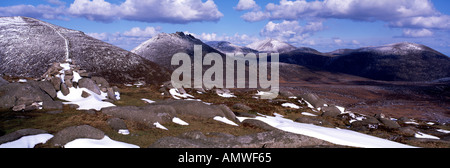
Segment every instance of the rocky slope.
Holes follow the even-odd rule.
[[[246,47],[239,46],[226,41],[210,41],[205,43],[223,53],[227,53],[242,54],[252,53],[256,53],[259,51]]]
[[[78,65],[97,76],[101,76],[114,83],[119,83],[136,81],[141,80],[149,83],[154,82],[164,81],[168,79],[168,73],[156,64],[130,52],[88,36],[79,31],[64,28],[35,19],[26,17],[0,17],[0,73],[12,76],[16,76],[36,78],[43,74],[54,62],[64,62],[68,57]]]
[[[219,51],[202,42],[201,40],[197,39],[191,35],[187,35],[182,32],[178,32],[170,34],[162,33],[156,36],[143,43],[134,49],[133,48],[132,52],[141,56],[148,60],[152,61],[163,67],[173,70],[177,66],[171,66],[171,59],[174,54],[181,52],[187,54],[193,58],[194,54],[194,45],[201,45],[202,47],[203,56],[209,53],[213,52],[218,53],[224,55]]]

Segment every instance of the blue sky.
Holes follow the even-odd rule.
[[[0,16],[25,16],[37,18],[64,27],[82,31],[96,38],[129,50],[159,33],[173,33],[177,31],[181,31],[192,34],[203,41],[218,40],[229,41],[238,45],[246,45],[256,41],[268,38],[278,39],[299,47],[311,47],[323,52],[327,52],[342,48],[355,48],[380,45],[407,41],[427,45],[445,54],[450,56],[450,1],[446,0],[299,0],[154,0],[19,0],[11,1],[1,0],[0,5]]]

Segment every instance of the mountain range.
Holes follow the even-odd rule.
[[[97,75],[102,76],[112,82],[126,82],[142,80],[148,82],[161,82],[170,80],[170,71],[177,67],[170,65],[171,57],[176,53],[183,52],[193,57],[194,45],[202,45],[203,55],[213,52],[218,53],[223,56],[227,53],[254,53],[275,52],[280,53],[280,62],[306,67],[312,70],[343,73],[356,76],[378,80],[393,81],[427,81],[436,80],[450,76],[450,58],[432,48],[419,44],[405,42],[392,44],[354,49],[342,49],[327,53],[322,53],[314,49],[305,47],[296,47],[284,42],[272,39],[268,39],[256,42],[245,47],[236,45],[225,41],[204,42],[191,35],[180,32],[170,34],[164,33],[159,34],[141,44],[130,52],[86,35],[83,32],[64,28],[35,19],[26,17],[0,17],[0,73],[6,75],[28,77],[39,77],[50,67],[53,62],[62,62],[68,57],[83,68]]]

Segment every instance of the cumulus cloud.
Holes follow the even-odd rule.
[[[254,0],[239,0],[239,1],[236,7],[234,7],[234,9],[239,11],[248,10],[252,9],[259,8],[259,7]]]
[[[159,30],[162,28],[158,27],[147,27],[144,29],[139,28],[141,27],[135,27],[130,30],[123,33],[123,35],[127,36],[142,37],[152,37],[160,33]]]
[[[126,0],[118,5],[105,0],[75,0],[67,7],[64,2],[57,0],[47,0],[48,3],[53,5],[39,5],[35,6],[31,5],[18,5],[14,6],[0,7],[0,16],[27,16],[36,18],[51,19],[59,19],[66,18],[69,16],[76,17],[80,17],[95,21],[110,22],[121,19],[134,21],[151,22],[176,23],[182,24],[191,22],[214,21],[219,21],[223,16],[216,5],[213,0],[206,0],[204,3],[203,0]]]
[[[129,30],[123,32],[109,33],[104,32],[102,33],[85,33],[88,35],[92,37],[103,41],[114,45],[118,46],[127,50],[130,50],[147,40],[160,33],[161,28],[159,27],[148,27],[141,29],[143,28],[138,27],[134,27]]]
[[[49,19],[53,19],[66,20],[67,18],[63,16],[66,15],[66,11],[64,7],[65,6],[58,6],[58,7],[47,5],[39,5],[35,6],[31,5],[18,5],[14,6],[0,7],[0,16],[26,16],[36,18]]]
[[[319,31],[323,29],[323,25],[322,22],[310,22],[303,26],[302,27],[298,21],[290,21],[284,20],[283,22],[279,23],[275,23],[271,21],[267,23],[265,27],[261,30],[260,35],[264,37],[267,37],[280,40],[282,41],[293,42],[303,41],[305,39],[309,37],[315,32]]]
[[[403,32],[403,36],[406,37],[426,37],[433,36],[433,32],[427,29],[404,29]]]
[[[444,29],[450,29],[450,16],[442,14],[435,9],[431,1],[427,0],[375,0],[333,0],[315,1],[297,0],[293,1],[287,0],[282,0],[277,4],[271,3],[267,4],[264,11],[253,11],[245,13],[242,17],[245,21],[253,22],[267,19],[272,20],[291,20],[319,18],[324,19],[332,18],[343,19],[347,19],[359,21],[383,21],[388,22],[388,25],[392,27],[413,28]]]
[[[110,3],[103,0],[76,0],[69,6],[69,12],[74,15],[87,18],[91,20],[106,21],[113,21],[119,19],[123,19],[136,21],[149,22],[181,23],[197,22],[202,21],[218,21],[223,15],[218,9],[213,0],[207,0],[206,2],[202,2],[202,0],[149,0],[145,1],[139,0],[127,0],[119,5]]]

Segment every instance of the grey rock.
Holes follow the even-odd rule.
[[[250,107],[246,105],[241,103],[236,103],[238,104],[234,104],[233,107],[235,109],[237,109],[242,110],[247,112],[252,110],[252,108],[250,108]]]
[[[143,123],[151,127],[153,127],[154,123],[158,122],[161,124],[163,124],[167,122],[171,122],[176,113],[175,109],[173,107],[165,105],[150,105],[148,106],[140,107],[132,106],[114,107],[104,108],[102,109],[102,113],[127,120]]]
[[[93,77],[91,78],[99,87],[100,88],[109,88],[110,86],[107,80],[102,77]]]
[[[54,146],[58,146],[62,147],[63,146],[69,142],[79,138],[100,139],[101,139],[105,136],[104,132],[98,129],[88,125],[83,125],[79,126],[74,126],[65,128],[54,135],[54,136],[50,141]]]
[[[318,125],[322,126],[323,125],[330,126],[334,125],[329,122],[325,120],[320,118],[306,117],[301,117],[294,120],[297,122],[311,124]]]
[[[88,78],[83,78],[78,81],[78,86],[81,88],[86,88],[91,91],[95,93],[100,95],[101,94],[100,89],[95,83],[94,81]]]
[[[48,110],[62,110],[63,108],[63,103],[60,101],[46,100],[48,101],[44,101],[42,107],[43,109]]]
[[[337,107],[333,105],[328,105],[330,106],[324,107],[321,108],[323,112],[322,115],[323,116],[333,117],[337,117],[340,113],[341,115],[341,112]]]
[[[60,91],[61,87],[61,78],[57,77],[52,77],[50,81],[56,91]]]
[[[17,105],[12,108],[12,110],[16,112],[24,110],[26,106],[25,104],[19,104],[21,105]]]
[[[52,98],[56,98],[57,94],[55,88],[52,84],[51,82],[47,81],[36,81],[38,82],[32,81],[34,82],[30,82],[30,84],[34,84],[46,93]]]
[[[0,137],[0,144],[1,144],[17,140],[24,136],[34,135],[47,133],[47,131],[38,129],[26,128],[28,129],[24,129],[18,130],[16,131],[5,135]]]
[[[119,118],[110,118],[112,119],[108,119],[107,122],[110,127],[116,131],[118,131],[122,129],[127,129],[127,127],[124,121],[125,120],[123,120]]]
[[[253,119],[247,119],[243,121],[242,120],[242,124],[244,127],[248,127],[262,129],[267,131],[278,130],[274,127],[273,127],[266,123],[259,120]]]
[[[218,133],[213,134],[217,136],[207,137],[202,133],[198,131],[185,133],[177,137],[165,137],[158,140],[148,147],[153,148],[264,148],[293,148],[323,145],[328,146],[334,146],[331,143],[318,139],[302,135],[290,133],[282,131],[276,130],[271,131],[240,136],[234,136],[230,134]]]
[[[280,96],[286,97],[286,98],[290,97],[295,96],[292,92],[285,90],[279,92]]]
[[[61,88],[60,86],[62,94],[65,96],[66,96],[71,93],[70,92],[70,91],[68,87],[65,83],[61,83]]]
[[[11,83],[6,85],[0,86],[0,92],[3,93],[0,97],[0,109],[10,109],[14,107],[15,106],[19,106],[25,105],[23,109],[27,106],[37,102],[42,102],[46,100],[52,100],[52,98],[47,94],[39,88],[31,85],[28,83]],[[17,110],[20,107],[16,107]]]
[[[317,95],[310,93],[306,94],[304,94],[297,96],[301,98],[302,98],[316,108],[323,107],[325,106],[323,105],[327,103],[326,102],[318,97]]]
[[[92,96],[90,94],[84,91],[83,90],[81,96],[84,98],[88,98],[86,97]]]
[[[117,99],[114,92],[112,88],[107,88],[107,97],[112,100],[115,101],[117,101]]]
[[[380,118],[379,121],[385,126],[390,129],[397,129],[401,127],[397,122],[386,118]]]

